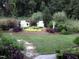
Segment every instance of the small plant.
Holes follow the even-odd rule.
[[[23,50],[25,48],[21,45],[18,45],[18,43],[16,39],[14,38],[2,35],[1,39],[2,45],[7,46],[11,46],[16,48],[20,50]]]
[[[65,50],[56,51],[57,55],[57,58],[60,59],[74,59],[72,58],[76,59],[79,59],[78,55],[79,57],[79,47],[74,47],[76,48],[69,48]]]
[[[65,30],[64,28],[61,32],[61,34],[67,35],[72,33]]]
[[[74,41],[75,44],[79,46],[79,37],[77,37]]]
[[[61,32],[64,28],[65,30],[65,24],[59,24],[61,23],[57,24],[58,31]]]

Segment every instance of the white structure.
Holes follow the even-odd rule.
[[[44,22],[43,21],[39,21],[38,23],[37,21],[37,27],[44,27]]]
[[[57,59],[57,55],[56,54],[52,54],[50,55],[40,55],[34,58],[35,59]]]
[[[53,23],[53,29],[55,29],[56,22],[54,20]]]
[[[21,23],[20,21],[21,28],[25,28],[30,26],[30,23],[28,22],[25,21],[27,20],[21,20]]]

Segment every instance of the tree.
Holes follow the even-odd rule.
[[[36,21],[43,20],[43,16],[42,12],[36,12],[38,13],[34,13],[31,18],[31,19]]]
[[[46,27],[49,25],[47,25],[52,19],[52,17],[50,11],[48,7],[45,7],[43,11],[43,19]]]
[[[79,18],[78,16],[79,12],[78,9],[79,11],[79,0],[71,0],[68,2],[70,3],[66,5],[65,10],[68,16],[71,18],[73,17],[74,18]]]
[[[40,7],[40,11],[43,11],[46,6],[45,7],[45,3],[46,2],[42,1]]]
[[[65,12],[63,11],[61,12],[57,12],[53,14],[53,20],[55,20],[57,22],[63,22],[67,20],[67,16]]]
[[[66,11],[64,12],[66,12],[68,17],[71,18],[71,17],[76,18],[78,18],[79,20],[79,15],[78,17],[79,13],[79,0],[0,0],[0,15],[7,16],[14,16],[12,17],[17,16],[25,16],[29,17],[34,13],[39,12],[37,11],[43,12],[44,16],[47,12],[48,10],[49,12],[48,11],[49,15],[48,13],[47,17],[44,17],[44,20],[50,17],[51,18],[50,16],[56,12]]]
[[[49,8],[51,13],[54,14],[56,12],[62,11],[65,7],[64,1],[66,0],[51,0],[50,2],[49,0],[48,8]]]
[[[8,2],[10,5],[10,7],[9,7],[11,10],[11,14],[14,18],[16,15],[16,4],[17,0],[8,0]]]
[[[36,6],[36,2],[34,0],[30,0],[28,3],[29,7],[30,11],[29,9],[30,14],[34,13]]]

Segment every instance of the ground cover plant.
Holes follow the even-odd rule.
[[[0,59],[24,59],[24,54],[20,51],[23,51],[24,47],[20,45],[18,45],[19,43],[18,44],[17,40],[14,39],[14,38],[6,36],[3,36],[5,35],[0,33]]]

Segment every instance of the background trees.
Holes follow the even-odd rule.
[[[78,17],[79,13],[79,10],[78,12],[79,8],[79,0],[0,0],[0,16],[18,16],[16,17],[20,16],[18,17],[24,16],[28,17],[32,15],[34,13],[38,12],[39,11],[45,14],[44,15],[46,14],[44,13],[47,13],[45,17],[44,17],[44,21],[47,15],[48,19],[51,17],[49,16],[52,15],[56,12],[61,12],[62,10],[66,12],[68,17],[78,18],[79,20],[79,15]],[[49,12],[45,10],[47,10],[51,11]]]

